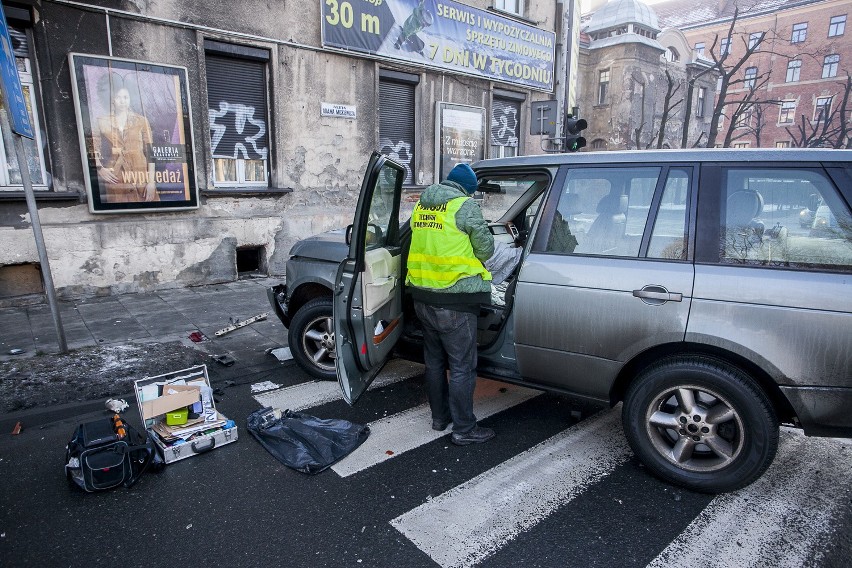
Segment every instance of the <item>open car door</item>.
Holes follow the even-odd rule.
[[[383,155],[373,152],[363,181],[353,224],[347,228],[346,236],[349,252],[338,268],[334,290],[333,311],[337,356],[335,361],[338,379],[344,398],[351,406],[367,388],[387,360],[403,329],[403,310],[402,305],[404,284],[399,224],[399,214],[402,183],[405,177],[405,168]]]

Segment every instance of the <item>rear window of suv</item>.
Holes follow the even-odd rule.
[[[823,171],[807,168],[764,168],[731,167],[722,169],[720,252],[720,261],[725,264],[753,265],[770,267],[819,269],[833,271],[852,272],[852,215],[832,182]]]

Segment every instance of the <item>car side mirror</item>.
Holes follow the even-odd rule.
[[[345,241],[346,245],[351,245],[353,226],[351,224],[346,227],[345,234]]]

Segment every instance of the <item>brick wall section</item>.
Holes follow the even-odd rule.
[[[847,0],[832,0],[801,5],[758,16],[741,14],[732,38],[730,63],[738,61],[745,52],[749,34],[756,32],[768,32],[760,50],[753,55],[733,78],[742,78],[747,67],[756,67],[759,75],[769,70],[769,82],[757,92],[759,100],[789,101],[796,102],[794,124],[781,123],[780,105],[766,107],[759,147],[772,147],[785,142],[796,145],[794,137],[788,132],[787,127],[796,134],[804,116],[807,130],[813,126],[817,98],[833,96],[831,111],[839,105],[845,88],[847,73],[852,73],[852,4]],[[716,41],[715,51],[719,54],[719,44],[726,35],[730,25],[728,21],[683,30],[691,46],[703,41],[708,51]],[[755,134],[747,128],[737,128],[731,144],[746,143],[752,147],[758,146]],[[826,55],[839,55],[836,77],[822,79],[824,59]],[[828,38],[830,18],[845,15],[847,19],[843,35]],[[788,63],[791,59],[801,60],[799,81],[786,82]],[[791,43],[792,27],[800,23],[807,23],[807,36],[804,42]],[[731,106],[727,109],[716,143],[722,143],[730,124]],[[730,101],[742,98],[744,91],[742,84],[728,90]],[[751,115],[751,128],[757,127],[757,116]]]

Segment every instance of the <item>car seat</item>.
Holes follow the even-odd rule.
[[[751,252],[762,243],[765,229],[764,224],[758,218],[763,210],[764,202],[760,193],[755,190],[747,189],[732,192],[728,197],[726,206],[724,250],[726,258],[744,260],[749,257]]]
[[[597,205],[596,209],[598,216],[593,222],[585,236],[580,242],[575,252],[590,254],[606,254],[615,249],[624,235],[626,224],[626,215],[628,208],[628,195],[610,193],[602,198]]]

